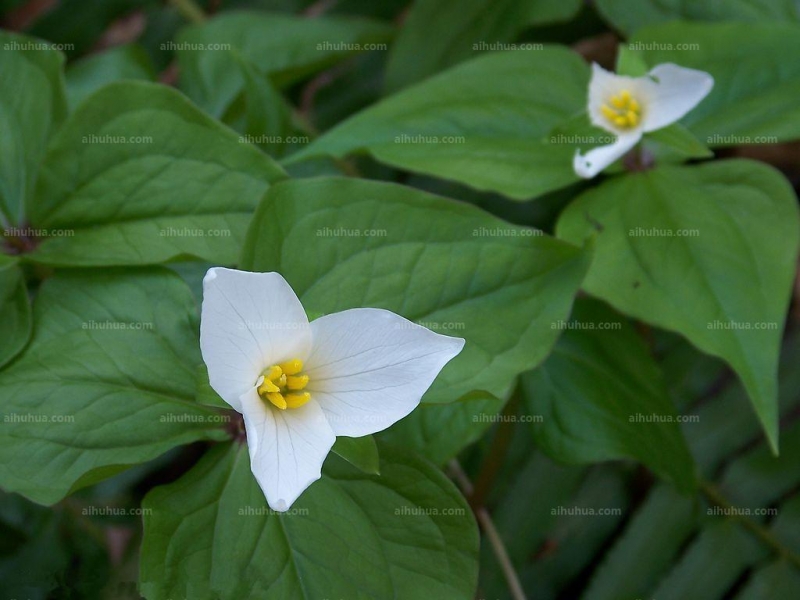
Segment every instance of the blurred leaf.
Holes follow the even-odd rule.
[[[148,600],[189,597],[198,600],[252,597],[265,598],[353,598],[360,597],[469,599],[473,597],[477,567],[477,527],[464,499],[442,473],[421,460],[381,447],[382,476],[362,474],[336,457],[327,459],[324,476],[303,494],[287,514],[271,512],[252,474],[245,447],[233,444],[215,448],[191,471],[175,483],[153,490],[145,499],[146,516],[141,569],[141,590]]]
[[[67,96],[69,105],[72,110],[85,99],[104,85],[121,80],[138,80],[153,81],[155,77],[155,71],[148,55],[142,48],[136,45],[126,45],[111,48],[99,54],[95,54],[71,64],[67,70],[66,74]]]
[[[548,0],[417,0],[412,7],[392,48],[386,75],[386,90],[391,93],[408,86],[473,56],[478,52],[494,49],[492,45],[501,44],[513,41],[522,30],[531,25],[540,25],[571,19],[578,11],[581,0],[570,0],[555,2]],[[442,23],[447,23],[447,27],[441,27]]]
[[[782,142],[800,138],[800,104],[796,100],[800,94],[800,62],[786,59],[800,54],[800,24],[733,23],[717,24],[673,23],[639,31],[631,41],[631,46],[640,53],[649,66],[670,62],[705,71],[714,76],[714,86],[707,98],[681,120],[700,140],[713,147]]]
[[[579,197],[562,215],[557,228],[558,236],[574,243],[596,235],[596,255],[583,287],[590,293],[605,300],[624,313],[684,335],[701,350],[727,360],[743,381],[772,447],[777,450],[778,441],[777,368],[780,339],[794,276],[800,238],[796,200],[787,182],[773,169],[751,161],[724,161],[692,167],[664,167],[612,179]]]
[[[597,0],[595,4],[602,15],[613,25],[625,34],[630,34],[642,27],[675,20],[700,21],[741,21],[750,24],[761,21],[800,21],[800,10],[795,0],[726,0],[722,2],[687,2],[683,0],[638,0],[634,6],[627,0]]]
[[[282,87],[362,51],[367,45],[387,41],[392,29],[385,24],[365,19],[338,17],[308,18],[257,12],[229,12],[216,17],[201,25],[188,26],[181,31],[175,44],[181,73],[181,87],[194,102],[215,116],[221,114],[242,89],[243,79],[237,69],[231,69],[231,49],[239,54],[261,73],[269,76],[276,85]]]
[[[64,51],[71,57],[86,53],[94,47],[105,30],[117,19],[128,15],[135,11],[158,5],[157,0],[58,0],[53,7],[34,23],[31,29],[32,34],[65,46]]]

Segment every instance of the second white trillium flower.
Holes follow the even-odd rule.
[[[577,150],[573,164],[575,172],[582,178],[591,178],[620,158],[635,146],[645,133],[664,128],[679,120],[703,100],[712,89],[714,81],[711,75],[705,72],[667,63],[656,66],[645,77],[633,77],[618,75],[605,70],[597,64],[593,64],[591,81],[589,86],[588,111],[592,124],[616,135],[618,139],[612,144],[593,149],[583,155]]]
[[[243,415],[252,470],[272,509],[285,512],[308,486],[320,478],[322,465],[337,436],[360,437],[383,430],[412,412],[443,367],[464,347],[464,340],[437,334],[384,309],[354,308],[308,322],[304,308],[287,282],[277,273],[255,273],[222,268],[210,268],[204,280],[200,343],[211,387],[233,408]]]

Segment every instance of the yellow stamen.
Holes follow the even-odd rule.
[[[286,375],[295,375],[302,371],[303,367],[303,362],[298,359],[294,359],[278,365]]]
[[[642,111],[640,103],[634,98],[629,90],[622,90],[616,95],[609,97],[608,102],[601,105],[600,110],[604,117],[613,125],[622,129],[629,129],[638,126],[641,121]]]
[[[311,394],[308,392],[293,392],[286,395],[285,398],[288,408],[297,408],[307,403],[311,398]]]
[[[308,383],[309,378],[306,374],[301,376],[288,376],[286,385],[289,390],[301,390],[305,388]]]
[[[258,394],[262,396],[267,393],[276,393],[280,392],[280,388],[271,381],[269,379],[265,378],[261,385],[257,389]]]
[[[279,365],[272,365],[262,372],[263,379],[256,389],[259,396],[281,410],[300,407],[307,403],[312,395],[308,392],[301,392],[309,382],[308,375],[301,374],[303,363],[300,359],[293,359]]]
[[[284,410],[288,407],[287,402],[284,397],[281,393],[267,393],[266,397],[273,405],[282,410]]]

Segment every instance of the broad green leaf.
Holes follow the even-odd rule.
[[[482,52],[515,45],[510,44],[522,30],[530,26],[568,20],[578,12],[581,0],[569,0],[562,2],[541,0],[417,0],[413,5],[393,45],[386,73],[386,87],[389,92],[394,92]],[[520,44],[522,54],[530,54],[539,50],[537,46]]]
[[[28,348],[12,365],[0,373],[4,436],[0,437],[0,485],[42,504],[53,504],[72,491],[134,465],[155,458],[171,448],[200,439],[224,439],[217,411],[195,404],[195,366],[200,360],[196,329],[196,308],[190,293],[176,275],[161,270],[97,275],[80,271],[54,277],[43,283],[34,306],[34,336]]]
[[[125,79],[151,81],[155,79],[156,74],[148,54],[138,45],[125,45],[111,48],[98,54],[91,55],[70,65],[66,72],[66,79],[67,97],[70,108],[74,109],[82,101],[106,84]]]
[[[752,574],[746,586],[735,596],[735,600],[764,600],[769,598],[782,599],[796,598],[800,596],[800,572],[795,565],[785,561],[777,561],[760,568]]]
[[[558,124],[585,109],[589,69],[578,55],[564,48],[547,47],[533,52],[512,51],[488,54],[466,62],[390,97],[345,121],[288,159],[287,163],[321,155],[343,157],[351,153],[367,152],[379,161],[399,168],[459,182],[481,190],[498,192],[517,200],[526,200],[578,181],[572,167],[576,144],[551,141],[548,134]]]
[[[333,64],[374,44],[385,44],[392,30],[385,24],[367,19],[338,17],[310,18],[260,12],[235,11],[226,13],[203,24],[190,26],[182,30],[174,43],[181,71],[181,87],[193,101],[213,114],[217,114],[230,104],[242,88],[242,75],[232,68],[229,51],[234,50],[263,74],[267,74],[281,87]]]
[[[673,23],[639,31],[631,41],[631,46],[639,52],[650,67],[668,62],[705,71],[714,76],[714,87],[709,95],[681,120],[701,141],[713,147],[781,142],[800,138],[800,104],[796,101],[800,93],[800,61],[787,59],[800,53],[800,24],[734,23],[715,24]]]
[[[511,225],[471,206],[398,185],[343,178],[323,178],[284,182],[271,188],[256,212],[244,250],[240,268],[255,271],[277,271],[285,276],[308,310],[328,314],[354,307],[377,307],[391,310],[438,333],[466,338],[465,350],[447,365],[425,397],[428,402],[451,402],[477,389],[504,398],[518,374],[536,366],[546,356],[559,334],[550,324],[566,317],[587,267],[588,253],[530,229]]]
[[[458,454],[462,450],[479,439],[493,423],[499,422],[498,414],[503,406],[503,401],[486,392],[476,392],[467,395],[455,402],[447,404],[423,404],[395,425],[379,434],[379,439],[413,450],[437,465],[443,465]]]
[[[195,257],[223,264],[234,263],[254,207],[270,183],[285,176],[279,167],[257,149],[240,141],[237,135],[197,109],[179,93],[164,86],[141,82],[120,82],[103,87],[76,110],[52,142],[45,160],[35,202],[30,208],[31,220],[37,228],[66,231],[69,235],[48,238],[30,257],[34,260],[52,265],[89,266],[157,263],[187,257]]]
[[[369,474],[380,475],[380,462],[378,448],[372,435],[358,438],[338,437],[332,449],[332,451],[354,466],[365,473]]]
[[[322,479],[311,486],[286,514],[271,512],[251,472],[246,447],[233,444],[214,448],[191,472],[172,484],[152,490],[145,499],[144,537],[140,575],[141,591],[148,600],[186,597],[195,600],[218,600],[254,597],[265,599],[375,598],[465,600],[473,598],[477,573],[477,528],[466,502],[447,478],[427,462],[381,447],[381,476],[365,475],[336,457],[328,457]]]
[[[0,351],[0,367],[4,366],[22,350],[27,343],[31,333],[31,312],[29,298],[23,273],[19,268],[16,260],[0,254],[0,313],[3,317],[0,321],[0,337],[3,341]]]
[[[589,293],[603,299],[622,312],[652,324],[682,334],[703,351],[728,361],[742,381],[773,449],[777,452],[778,438],[777,371],[779,346],[795,271],[800,235],[796,199],[788,183],[774,169],[752,161],[734,160],[689,167],[665,167],[611,179],[579,197],[563,213],[557,225],[557,236],[577,244],[596,236],[596,255],[583,286]]]
[[[45,151],[47,140],[66,115],[66,105],[62,70],[64,59],[62,53],[51,49],[45,41],[0,30],[0,88],[5,91],[0,97],[0,202],[0,226],[22,223],[25,203],[34,193],[38,166]]]
[[[537,445],[553,459],[578,464],[633,457],[686,492],[695,485],[693,461],[678,424],[678,416],[671,402],[661,372],[634,328],[616,313],[598,302],[586,299],[576,302],[571,321],[564,324],[566,329],[549,357],[538,369],[527,374],[522,378],[525,400],[530,414],[540,416],[542,421],[532,423]]]
[[[633,5],[627,0],[597,0],[596,5],[602,16],[624,33],[631,34],[642,27],[676,20],[699,21],[741,21],[749,25],[760,21],[800,21],[800,9],[794,0],[726,0],[722,2],[694,2],[683,0],[639,0]]]

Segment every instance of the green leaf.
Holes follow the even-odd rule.
[[[455,402],[447,404],[423,404],[406,417],[388,429],[378,434],[380,440],[415,451],[437,465],[443,465],[472,443],[476,442],[497,419],[497,415],[505,402],[486,392],[475,392],[466,395]]]
[[[646,75],[649,70],[645,61],[639,52],[632,50],[627,46],[621,44],[618,48],[616,66],[615,70],[617,74],[633,77],[640,77]]]
[[[796,566],[784,561],[776,561],[755,571],[747,584],[735,598],[735,600],[763,600],[767,598],[797,598],[800,594],[800,574]]]
[[[749,25],[761,21],[800,21],[800,12],[794,0],[726,0],[722,2],[687,2],[683,0],[638,0],[634,6],[627,0],[597,0],[596,5],[602,16],[624,33],[629,34],[644,26],[678,20],[697,21],[742,21]]]
[[[390,97],[345,121],[290,158],[287,163],[321,155],[340,157],[356,152],[367,152],[379,161],[403,169],[459,182],[480,190],[498,192],[517,200],[526,200],[578,181],[571,165],[576,145],[569,143],[551,143],[547,134],[557,125],[585,109],[589,69],[578,55],[564,48],[548,47],[534,52],[513,51],[488,54],[464,63]]]
[[[778,414],[776,381],[779,347],[795,271],[800,233],[796,200],[788,183],[772,168],[750,161],[739,160],[712,163],[693,167],[665,167],[612,179],[581,196],[564,211],[557,225],[557,236],[577,244],[589,236],[596,236],[596,255],[583,287],[624,313],[657,326],[680,333],[705,352],[726,360],[742,380],[773,449],[777,450]]]
[[[190,292],[175,274],[160,270],[122,273],[106,272],[101,278],[86,272],[74,272],[49,278],[40,289],[34,308],[34,339],[21,357],[0,374],[4,434],[0,439],[0,485],[45,505],[55,503],[73,490],[104,478],[132,465],[153,459],[171,448],[200,439],[223,439],[218,412],[195,404],[195,366],[199,361],[196,309]]]
[[[295,121],[291,107],[284,97],[275,88],[267,76],[261,74],[243,58],[235,54],[236,64],[231,67],[241,69],[244,79],[244,91],[228,108],[222,118],[225,123],[244,134],[244,139],[260,148],[272,156],[280,157],[291,152],[294,146],[307,144],[309,138],[307,134]]]
[[[392,29],[383,23],[366,19],[337,17],[311,18],[259,12],[236,11],[226,13],[203,24],[186,27],[180,32],[175,47],[181,73],[181,87],[193,101],[213,114],[220,114],[242,89],[242,76],[231,68],[229,51],[233,49],[263,74],[269,74],[275,83],[282,87],[335,63],[372,44],[386,42]]]
[[[559,334],[550,323],[566,317],[589,260],[588,253],[533,230],[508,224],[472,206],[397,185],[344,178],[321,178],[284,182],[271,188],[258,208],[244,248],[241,268],[254,271],[277,271],[285,276],[308,310],[328,314],[357,306],[386,308],[439,333],[466,338],[466,345],[462,353],[447,365],[424,398],[428,402],[451,402],[476,389],[504,398],[518,374],[536,366],[546,356]]]
[[[630,43],[651,67],[661,63],[671,62],[708,72],[714,77],[714,86],[710,94],[681,120],[698,138],[712,147],[783,142],[800,138],[800,104],[796,101],[800,93],[800,62],[786,59],[800,54],[800,24],[734,23],[715,24],[673,23],[639,31]]]
[[[464,499],[445,476],[425,461],[381,447],[382,476],[363,474],[335,457],[327,459],[324,477],[309,488],[286,514],[271,512],[252,475],[245,446],[231,445],[216,447],[194,469],[175,483],[152,490],[144,500],[144,534],[140,577],[142,594],[149,600],[188,597],[197,600],[218,600],[254,597],[269,599],[372,598],[467,600],[474,596],[477,573],[477,527]]]
[[[377,444],[372,436],[365,436],[360,438],[338,437],[332,449],[333,452],[363,472],[369,474],[380,475],[380,461]]]
[[[536,370],[523,376],[524,397],[531,415],[540,416],[542,420],[532,422],[537,445],[555,460],[581,464],[631,457],[643,463],[684,491],[690,491],[695,485],[693,461],[680,429],[676,411],[670,400],[662,374],[636,331],[616,313],[597,301],[585,299],[576,302],[572,318],[549,358]]]
[[[713,157],[713,153],[705,144],[701,142],[685,127],[677,122],[667,127],[648,133],[644,138],[644,145],[650,148],[658,158],[663,160],[666,152],[683,159],[709,158]]]
[[[22,223],[25,203],[33,195],[38,167],[44,153],[48,138],[67,114],[62,69],[64,58],[60,52],[50,49],[48,42],[0,30],[0,87],[7,92],[0,95],[0,129],[2,136],[0,143],[0,224],[6,225]]]
[[[31,310],[25,280],[22,272],[19,268],[16,260],[0,254],[0,313],[3,317],[0,321],[0,339],[3,339],[3,344],[0,348],[0,367],[4,366],[22,350],[28,342],[31,332]]]
[[[138,45],[125,45],[111,48],[101,53],[92,55],[71,64],[66,72],[67,99],[72,110],[82,101],[106,84],[121,80],[137,80],[154,81],[156,74],[148,54]]]
[[[511,42],[528,26],[547,24],[572,18],[580,7],[580,0],[570,0],[554,3],[548,0],[417,0],[413,5],[393,45],[386,73],[386,89],[391,93],[474,56],[478,52],[496,49],[495,45]],[[527,48],[523,44],[520,53],[529,54],[537,51],[535,45]],[[447,23],[447,27],[442,27],[441,23]]]
[[[164,86],[141,82],[124,82],[107,85],[81,104],[54,139],[45,159],[36,201],[28,210],[36,227],[51,230],[65,230],[68,235],[50,237],[29,257],[39,262],[55,265],[82,266],[152,264],[191,256],[222,264],[234,263],[255,205],[270,183],[285,176],[279,167],[254,147],[241,143],[237,135],[197,109],[179,93]]]

